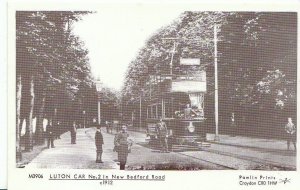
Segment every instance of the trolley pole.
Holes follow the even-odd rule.
[[[215,136],[214,140],[217,141],[219,141],[219,134],[218,117],[218,63],[217,65],[218,60],[217,43],[217,24],[215,24],[214,27],[214,64],[215,82]]]
[[[173,65],[174,55],[176,51],[176,40],[180,40],[180,38],[176,38],[172,37],[170,38],[162,38],[162,40],[172,40],[174,41],[173,46],[173,48],[171,52],[170,68],[170,74],[173,79],[172,75],[173,73],[172,69],[173,71]]]
[[[173,71],[172,73],[173,67],[173,62],[174,56],[176,49],[176,41],[174,41],[172,53],[171,57],[170,66],[170,73],[172,77]]]

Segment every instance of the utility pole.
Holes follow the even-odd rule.
[[[86,112],[84,109],[83,114],[83,126],[85,129],[86,125],[86,114],[85,116]]]
[[[121,96],[120,106],[121,120],[122,123],[123,121],[123,100]]]
[[[101,96],[100,94],[102,90],[102,81],[101,83],[99,76],[98,79],[94,82],[96,83],[96,87],[98,98],[98,124],[101,125],[101,110],[100,97],[101,99],[100,95]]]
[[[57,126],[57,108],[55,108],[54,111],[54,116],[52,124],[53,127],[54,125]]]
[[[215,136],[214,140],[217,141],[219,141],[219,134],[218,117],[218,63],[217,65],[218,60],[217,43],[217,24],[215,24],[214,27],[214,65],[215,83]]]
[[[142,91],[140,94],[140,104],[139,117],[139,126],[141,129],[142,123],[141,119],[142,115]]]
[[[99,96],[101,95],[98,95],[98,123],[100,126],[101,122],[101,114],[100,113],[101,111],[100,98]]]

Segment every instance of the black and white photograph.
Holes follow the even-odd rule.
[[[36,169],[148,170],[200,171],[205,170],[251,170],[274,171],[296,171],[297,147],[297,12],[288,11],[202,11],[168,8],[120,7],[114,7],[80,10],[18,10],[14,11],[15,27],[15,58],[16,62],[15,75],[15,116],[15,147],[8,147],[15,150],[17,170]]]

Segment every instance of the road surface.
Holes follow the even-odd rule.
[[[246,138],[242,137],[223,137],[223,143],[212,143],[210,147],[204,148],[200,151],[190,151],[180,152],[162,153],[149,147],[145,134],[141,132],[137,132],[129,131],[129,135],[133,137],[135,142],[132,148],[132,152],[128,156],[127,170],[145,170],[162,169],[167,170],[171,169],[180,170],[196,170],[243,169],[280,170],[295,170],[296,162],[296,155],[294,151],[288,151],[284,150],[285,142],[273,140],[264,140],[261,142],[257,139]],[[113,150],[113,144],[114,134],[109,134],[103,129],[104,144],[103,149],[103,159],[104,163],[95,163],[96,151],[94,140],[95,128],[77,129],[77,144],[71,144],[71,139],[70,132],[61,135],[61,139],[55,140],[55,148],[46,149],[42,152],[25,167],[28,168],[55,168],[78,169],[119,169],[118,161],[116,161],[117,155]]]

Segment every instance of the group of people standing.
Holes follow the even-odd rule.
[[[125,170],[125,166],[127,161],[128,153],[132,152],[131,151],[131,147],[133,143],[132,138],[131,140],[127,131],[127,126],[122,124],[121,131],[116,134],[114,140],[114,151],[116,151],[118,155],[118,161],[120,166],[120,170]],[[97,129],[95,135],[96,155],[96,163],[103,163],[102,158],[103,149],[102,147],[104,143],[103,136],[101,132],[101,128],[99,124],[97,127]]]
[[[55,148],[54,144],[54,140],[56,139],[60,139],[61,132],[59,131],[62,131],[57,129],[60,127],[62,126],[59,126],[59,123],[57,123],[57,126],[53,126],[51,121],[49,121],[46,127],[46,132],[47,144],[47,148]],[[71,144],[76,144],[76,139],[77,127],[76,122],[73,122],[71,129],[70,127],[71,139]]]
[[[126,125],[122,125],[121,130],[115,135],[114,142],[114,149],[118,154],[118,160],[120,164],[120,169],[124,171],[127,160],[128,154],[130,151],[131,153],[131,147],[133,143],[132,139],[129,138],[129,135],[127,131],[127,127]],[[102,147],[104,143],[103,136],[101,132],[101,128],[98,124],[95,135],[96,155],[96,163],[103,163],[102,158],[103,149]],[[47,143],[47,147],[50,148],[55,148],[54,144],[54,140],[59,137],[56,135],[61,136],[56,133],[51,121],[50,120],[47,126],[46,125]],[[76,122],[73,122],[72,126],[70,128],[71,140],[71,144],[76,144],[76,140],[77,128]],[[112,134],[112,130],[110,127],[108,133]]]
[[[133,143],[133,141],[130,137],[127,131],[127,127],[126,125],[122,125],[120,131],[115,135],[114,142],[114,149],[113,149],[118,155],[118,159],[120,166],[120,170],[124,170],[127,160],[128,155],[131,151],[131,147]],[[164,123],[162,119],[160,119],[160,121],[157,125],[157,132],[161,150],[160,152],[169,153],[168,138],[169,136],[167,127],[165,121]],[[103,138],[103,134],[102,136],[100,125],[97,128],[95,135],[96,155],[96,163],[103,163],[102,158],[103,149],[102,147],[104,143]],[[107,132],[112,134],[112,129],[108,128]]]
[[[127,160],[127,156],[128,154],[131,150],[132,141],[127,132],[127,126],[125,125],[121,125],[121,131],[118,127],[117,132],[116,136],[115,134],[114,145],[114,149],[118,154],[118,159],[120,163],[120,169],[124,169]],[[156,125],[157,136],[159,141],[160,148],[160,152],[167,153],[169,153],[169,144],[168,140],[170,135],[168,132],[167,126],[165,122],[164,122],[161,117],[160,120]],[[96,162],[101,162],[98,158],[98,153],[101,149],[102,152],[102,148],[103,147],[99,148],[101,143],[103,144],[103,140],[102,136],[100,137],[99,131],[101,130],[97,128],[97,133],[96,131],[95,139],[97,150],[97,157]],[[107,122],[106,123],[106,127],[107,133],[113,134],[112,133],[112,127],[111,123]],[[97,139],[101,139],[102,140],[97,140]]]
[[[120,131],[115,135],[114,140],[114,148],[113,150],[117,152],[118,156],[118,160],[120,165],[120,170],[124,170],[127,160],[128,155],[131,151],[131,147],[133,143],[133,140],[129,136],[126,125],[122,125]],[[159,123],[157,123],[156,128],[161,149],[160,153],[161,152],[169,153],[168,138],[169,136],[167,127],[165,123],[161,118]],[[290,143],[292,142],[296,151],[296,136],[297,136],[295,124],[292,122],[292,118],[288,118],[288,122],[285,126],[287,145],[288,151],[290,148]],[[95,134],[96,156],[96,163],[103,163],[102,158],[103,149],[102,147],[104,144],[103,136],[101,132],[101,128],[98,124]],[[47,147],[55,148],[54,143],[54,138],[59,138],[60,134],[56,133],[51,121],[46,127],[47,139]],[[77,129],[76,122],[73,122],[71,129],[70,127],[71,140],[71,144],[76,144],[76,137]],[[108,133],[112,133],[112,129],[109,129]]]

